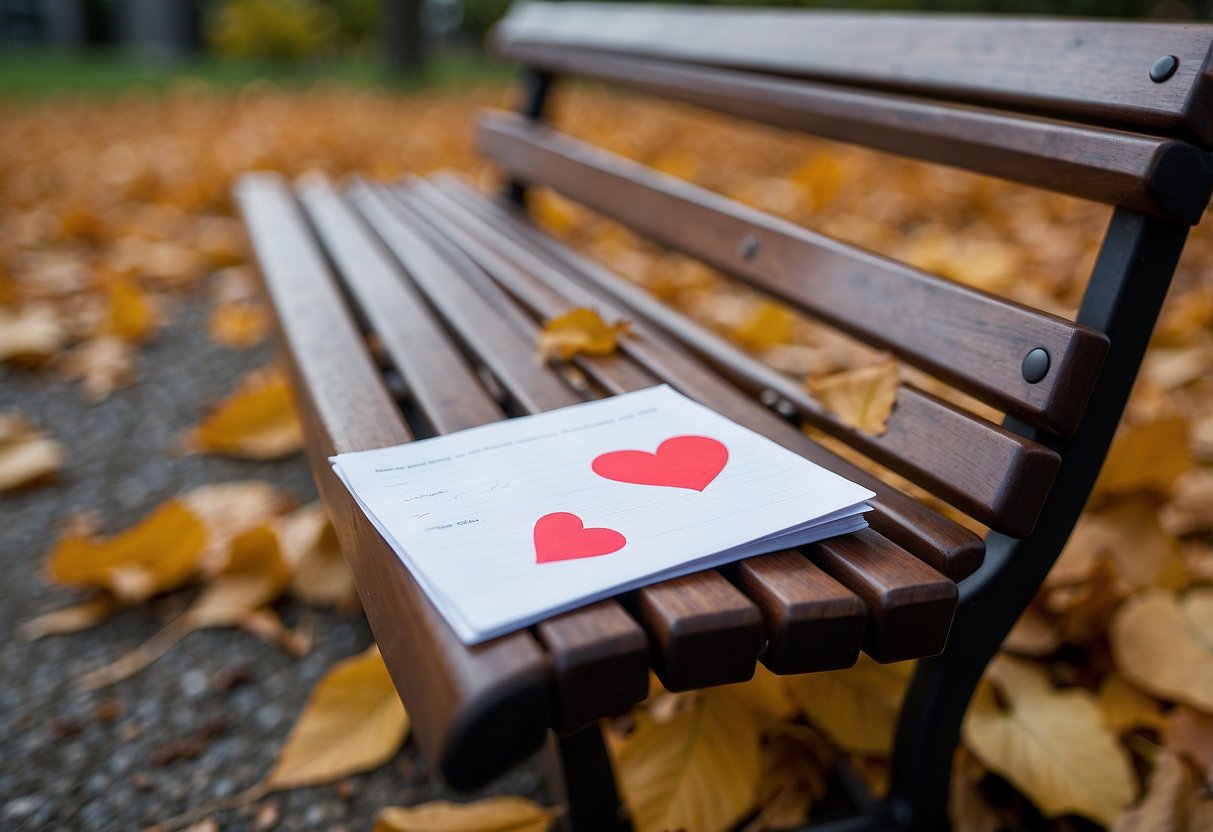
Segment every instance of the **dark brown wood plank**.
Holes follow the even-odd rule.
[[[310,177],[299,186],[300,201],[362,314],[370,321],[392,362],[409,382],[417,408],[438,433],[447,433],[503,419],[502,410],[480,384],[444,330],[436,322],[394,259],[384,250],[380,241],[323,177]],[[649,647],[644,632],[616,601],[607,601],[548,620],[536,630],[548,649],[553,681],[553,725],[558,731],[569,732],[602,717],[620,713],[647,696]]]
[[[869,611],[869,619],[864,641],[864,651],[875,660],[885,663],[936,654],[944,651],[958,599],[958,589],[954,583],[868,529],[854,534],[837,537],[806,547],[807,555],[824,570],[863,599]]]
[[[1118,205],[1190,224],[1198,224],[1213,189],[1213,172],[1202,150],[1185,142],[986,109],[768,75],[591,53],[580,49],[522,46],[514,50],[516,59],[544,69],[603,80],[651,94],[793,130],[964,169],[1112,205]]]
[[[1209,80],[1206,68],[1213,27],[1194,23],[1131,23],[1004,16],[966,16],[817,12],[796,10],[704,8],[653,5],[621,7],[598,3],[528,3],[516,6],[495,30],[493,42],[497,54],[511,59],[522,46],[548,46],[781,74],[851,86],[895,91],[1199,139],[1207,144],[1213,137],[1209,106]],[[1151,81],[1150,68],[1158,57],[1171,54],[1180,59],[1176,73],[1161,84]]]
[[[868,615],[867,606],[858,596],[805,559],[800,552],[789,550],[742,561],[724,572],[758,605],[765,619],[768,647],[761,660],[773,673],[793,674],[851,667],[857,660]]]
[[[679,689],[691,689],[713,684],[750,679],[762,643],[749,638],[750,619],[756,620],[761,631],[761,613],[745,596],[713,572],[706,572],[694,586],[714,586],[712,592],[690,592],[676,602],[661,584],[636,590],[629,605],[653,642],[653,664],[664,684]],[[439,265],[416,257],[422,247],[441,261],[432,240],[433,230],[423,215],[388,197],[377,188],[363,184],[356,203],[372,227],[402,262],[426,263],[432,272],[421,288],[443,311],[458,303],[459,326],[485,331],[492,329],[494,320],[502,321],[501,306],[513,303],[497,285],[473,293],[465,273],[446,261]],[[567,388],[544,409],[535,405],[536,397],[525,389],[533,380],[533,373],[503,372],[499,377],[526,413],[578,403],[581,399]],[[539,326],[531,321],[524,332],[513,328],[497,333],[500,339],[512,339],[527,346],[526,360],[534,372],[549,373],[533,357]],[[720,648],[713,664],[698,661],[702,639],[714,637]],[[500,342],[474,343],[472,350],[491,349],[505,353]],[[547,637],[562,644],[549,627]],[[575,634],[568,636],[569,643],[578,639]]]
[[[941,516],[813,442],[789,424],[762,407],[657,334],[638,324],[634,328],[637,337],[622,340],[621,349],[671,386],[798,453],[878,493],[872,502],[878,509],[867,516],[873,527],[955,581],[967,576],[980,565],[984,550],[981,540],[966,529]],[[536,303],[536,315],[552,317],[574,305],[594,306],[609,317],[623,317],[623,313],[607,300],[576,281],[589,272],[606,270],[600,265],[569,251],[555,263],[536,250],[542,240],[551,247],[560,245],[539,233],[524,244],[525,235],[514,232],[518,223],[502,208],[483,200],[462,202],[457,195],[425,183],[417,183],[413,189],[425,196],[436,213],[466,211],[472,218],[464,224],[478,228],[483,239],[490,240],[494,249],[519,268],[502,268],[498,259],[491,270],[495,279],[503,282],[515,297]],[[558,287],[558,305],[549,306],[551,293],[532,295],[527,273],[551,288]],[[476,242],[464,236],[469,252]]]
[[[775,394],[810,423],[843,440],[875,460],[924,487],[998,531],[1021,537],[1030,533],[1061,461],[1054,451],[954,407],[910,385],[902,384],[886,433],[876,436],[848,427],[813,399],[802,384],[749,356],[723,338],[660,302],[638,285],[606,270],[579,272],[598,289],[682,343],[751,395]],[[572,252],[518,217],[512,217],[511,232],[543,247],[556,260],[571,269],[578,270]],[[455,196],[462,186],[464,199],[475,197],[452,177],[437,180]]]
[[[680,250],[741,278],[828,323],[1029,422],[1069,435],[1076,428],[1107,349],[1107,338],[1093,329],[980,292],[821,235],[511,114],[493,113],[481,119],[480,149],[521,182],[546,184],[668,247]],[[1051,356],[1047,376],[1030,384],[1021,372],[1025,356],[1039,347]]]
[[[330,454],[364,450],[408,441],[410,436],[367,351],[322,256],[282,178],[263,173],[243,178],[236,193],[276,321],[280,353],[289,368],[307,432],[308,457],[319,489],[338,533],[369,621],[392,678],[413,716],[414,732],[429,761],[451,784],[471,789],[540,748],[549,720],[547,657],[529,633],[512,634],[471,648],[461,643],[387,544],[373,529],[326,461]],[[510,742],[484,743],[485,737],[510,736]]]

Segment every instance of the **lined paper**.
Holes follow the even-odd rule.
[[[742,558],[862,528],[872,493],[663,386],[393,447],[332,457],[333,468],[460,637],[474,644],[537,622],[551,615],[634,588]],[[702,436],[725,444],[728,460],[704,490],[610,480],[593,472],[592,462],[602,454],[627,450],[654,453],[664,441],[677,436]],[[576,515],[588,527],[615,529],[627,544],[612,553],[559,561],[537,562],[535,523],[556,511]]]

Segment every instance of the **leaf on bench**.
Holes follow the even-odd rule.
[[[302,447],[303,435],[289,384],[279,369],[272,367],[252,371],[243,377],[232,394],[220,403],[204,421],[184,436],[182,445],[187,451],[217,454],[261,460],[278,459],[296,452]]]
[[[631,323],[622,320],[607,324],[596,310],[585,308],[577,308],[546,323],[539,336],[539,354],[542,361],[549,361],[553,359],[568,360],[579,354],[596,355],[610,355],[617,349],[619,338],[627,335]]]
[[[886,356],[877,363],[832,374],[823,378],[811,378],[806,381],[806,387],[812,396],[850,427],[874,435],[885,433],[888,420],[896,403],[899,380],[898,364],[892,356]]]
[[[377,814],[372,832],[545,832],[551,828],[561,812],[540,805],[522,797],[501,796],[460,804],[443,801],[436,801],[412,807],[385,807]]]

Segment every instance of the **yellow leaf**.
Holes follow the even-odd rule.
[[[185,437],[185,446],[194,451],[263,460],[282,458],[301,449],[303,439],[302,428],[296,414],[292,393],[286,378],[277,370],[272,368],[254,371],[245,376],[231,395],[217,406],[208,417]]]
[[[290,569],[283,556],[277,530],[267,523],[242,533],[231,540],[231,556],[222,573],[199,594],[186,613],[195,627],[231,626],[241,621],[256,609],[271,603],[279,596],[290,579]]]
[[[108,333],[124,340],[134,342],[144,340],[153,333],[159,324],[159,315],[151,300],[139,286],[129,279],[116,277],[107,281],[106,290],[110,305],[107,326]]]
[[[231,541],[237,536],[264,523],[271,516],[289,506],[290,498],[275,488],[271,483],[258,480],[238,480],[199,486],[185,493],[181,498],[184,503],[204,525],[207,536],[206,545],[201,560],[201,570],[204,575],[213,575],[223,570],[229,559]]]
[[[0,491],[10,490],[49,478],[59,470],[63,463],[65,450],[62,444],[33,427],[22,415],[14,412],[0,413]]]
[[[793,319],[789,310],[784,306],[768,301],[761,301],[739,325],[729,331],[732,337],[743,346],[751,350],[760,351],[778,344],[785,344],[791,340]]]
[[[754,808],[761,771],[760,747],[763,722],[731,687],[705,689],[694,694],[689,704],[665,722],[657,722],[643,712],[638,712],[634,731],[612,747],[614,766],[621,793],[637,832],[681,829],[713,832],[729,828]]]
[[[539,336],[539,352],[542,360],[559,359],[568,360],[578,354],[605,355],[613,353],[617,348],[618,338],[627,334],[630,324],[624,320],[607,324],[594,309],[578,308],[547,322]]]
[[[1122,429],[1116,437],[1106,458],[1094,490],[1095,495],[1103,496],[1141,491],[1168,493],[1173,483],[1192,463],[1187,436],[1188,420],[1178,417],[1169,417]]]
[[[883,434],[887,428],[887,422],[895,406],[899,381],[898,364],[892,356],[888,356],[870,366],[847,370],[818,379],[810,379],[805,383],[810,394],[849,427],[875,435]]]
[[[1119,671],[1135,685],[1163,699],[1187,704],[1206,712],[1213,712],[1213,588],[1190,591],[1183,600],[1168,591],[1152,590],[1132,597],[1120,608],[1112,622],[1110,636],[1113,653]]]
[[[1119,734],[1140,727],[1160,728],[1164,722],[1159,703],[1154,699],[1128,683],[1120,674],[1112,673],[1104,681],[1098,690],[1098,703],[1102,716],[1109,727]]]
[[[65,378],[82,380],[81,392],[87,401],[96,402],[106,399],[114,390],[130,385],[135,379],[134,364],[137,353],[135,346],[113,335],[98,335],[84,342],[67,353],[57,365],[59,371]]]
[[[0,306],[0,361],[9,361],[21,363],[40,363],[50,358],[66,345],[69,336],[58,314],[48,307],[37,306],[15,311]]]
[[[261,343],[267,335],[269,322],[264,308],[261,304],[242,301],[235,301],[217,305],[212,311],[208,320],[208,331],[215,342],[232,349],[243,350]]]
[[[983,684],[971,704],[962,729],[965,744],[986,768],[1003,776],[1025,794],[1047,818],[1072,812],[1108,825],[1135,794],[1135,780],[1129,756],[1102,719],[1094,696],[1084,689],[1055,690],[1042,671],[1018,661],[999,656],[991,666],[989,675],[1002,693],[1006,706],[1001,706],[990,684]]]
[[[875,755],[887,755],[891,746],[901,703],[913,671],[913,662],[904,662],[882,665],[862,654],[857,664],[850,669],[790,677],[786,680],[791,691],[809,719],[838,746],[847,751]]]
[[[284,553],[292,565],[293,573],[290,586],[293,594],[307,603],[320,606],[332,606],[353,597],[355,593],[352,576],[346,563],[335,532],[322,505],[317,502],[299,509],[284,517],[282,534]]]
[[[411,807],[385,807],[377,814],[372,832],[545,832],[552,827],[559,813],[521,797],[504,796],[488,798],[465,804],[437,801]]]
[[[314,689],[265,783],[266,790],[285,789],[331,782],[351,774],[374,769],[395,755],[407,736],[409,720],[377,649],[373,647],[364,653],[337,663]]]
[[[169,500],[137,525],[109,538],[98,538],[70,533],[61,539],[48,559],[47,572],[51,580],[68,585],[108,589],[124,603],[139,602],[157,593],[180,587],[196,574],[206,538],[206,529],[198,518],[179,500]]]

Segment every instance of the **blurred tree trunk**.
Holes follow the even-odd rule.
[[[395,72],[406,74],[420,74],[424,71],[425,59],[425,35],[423,29],[421,13],[423,0],[382,0],[382,20],[385,52],[389,68]]]

